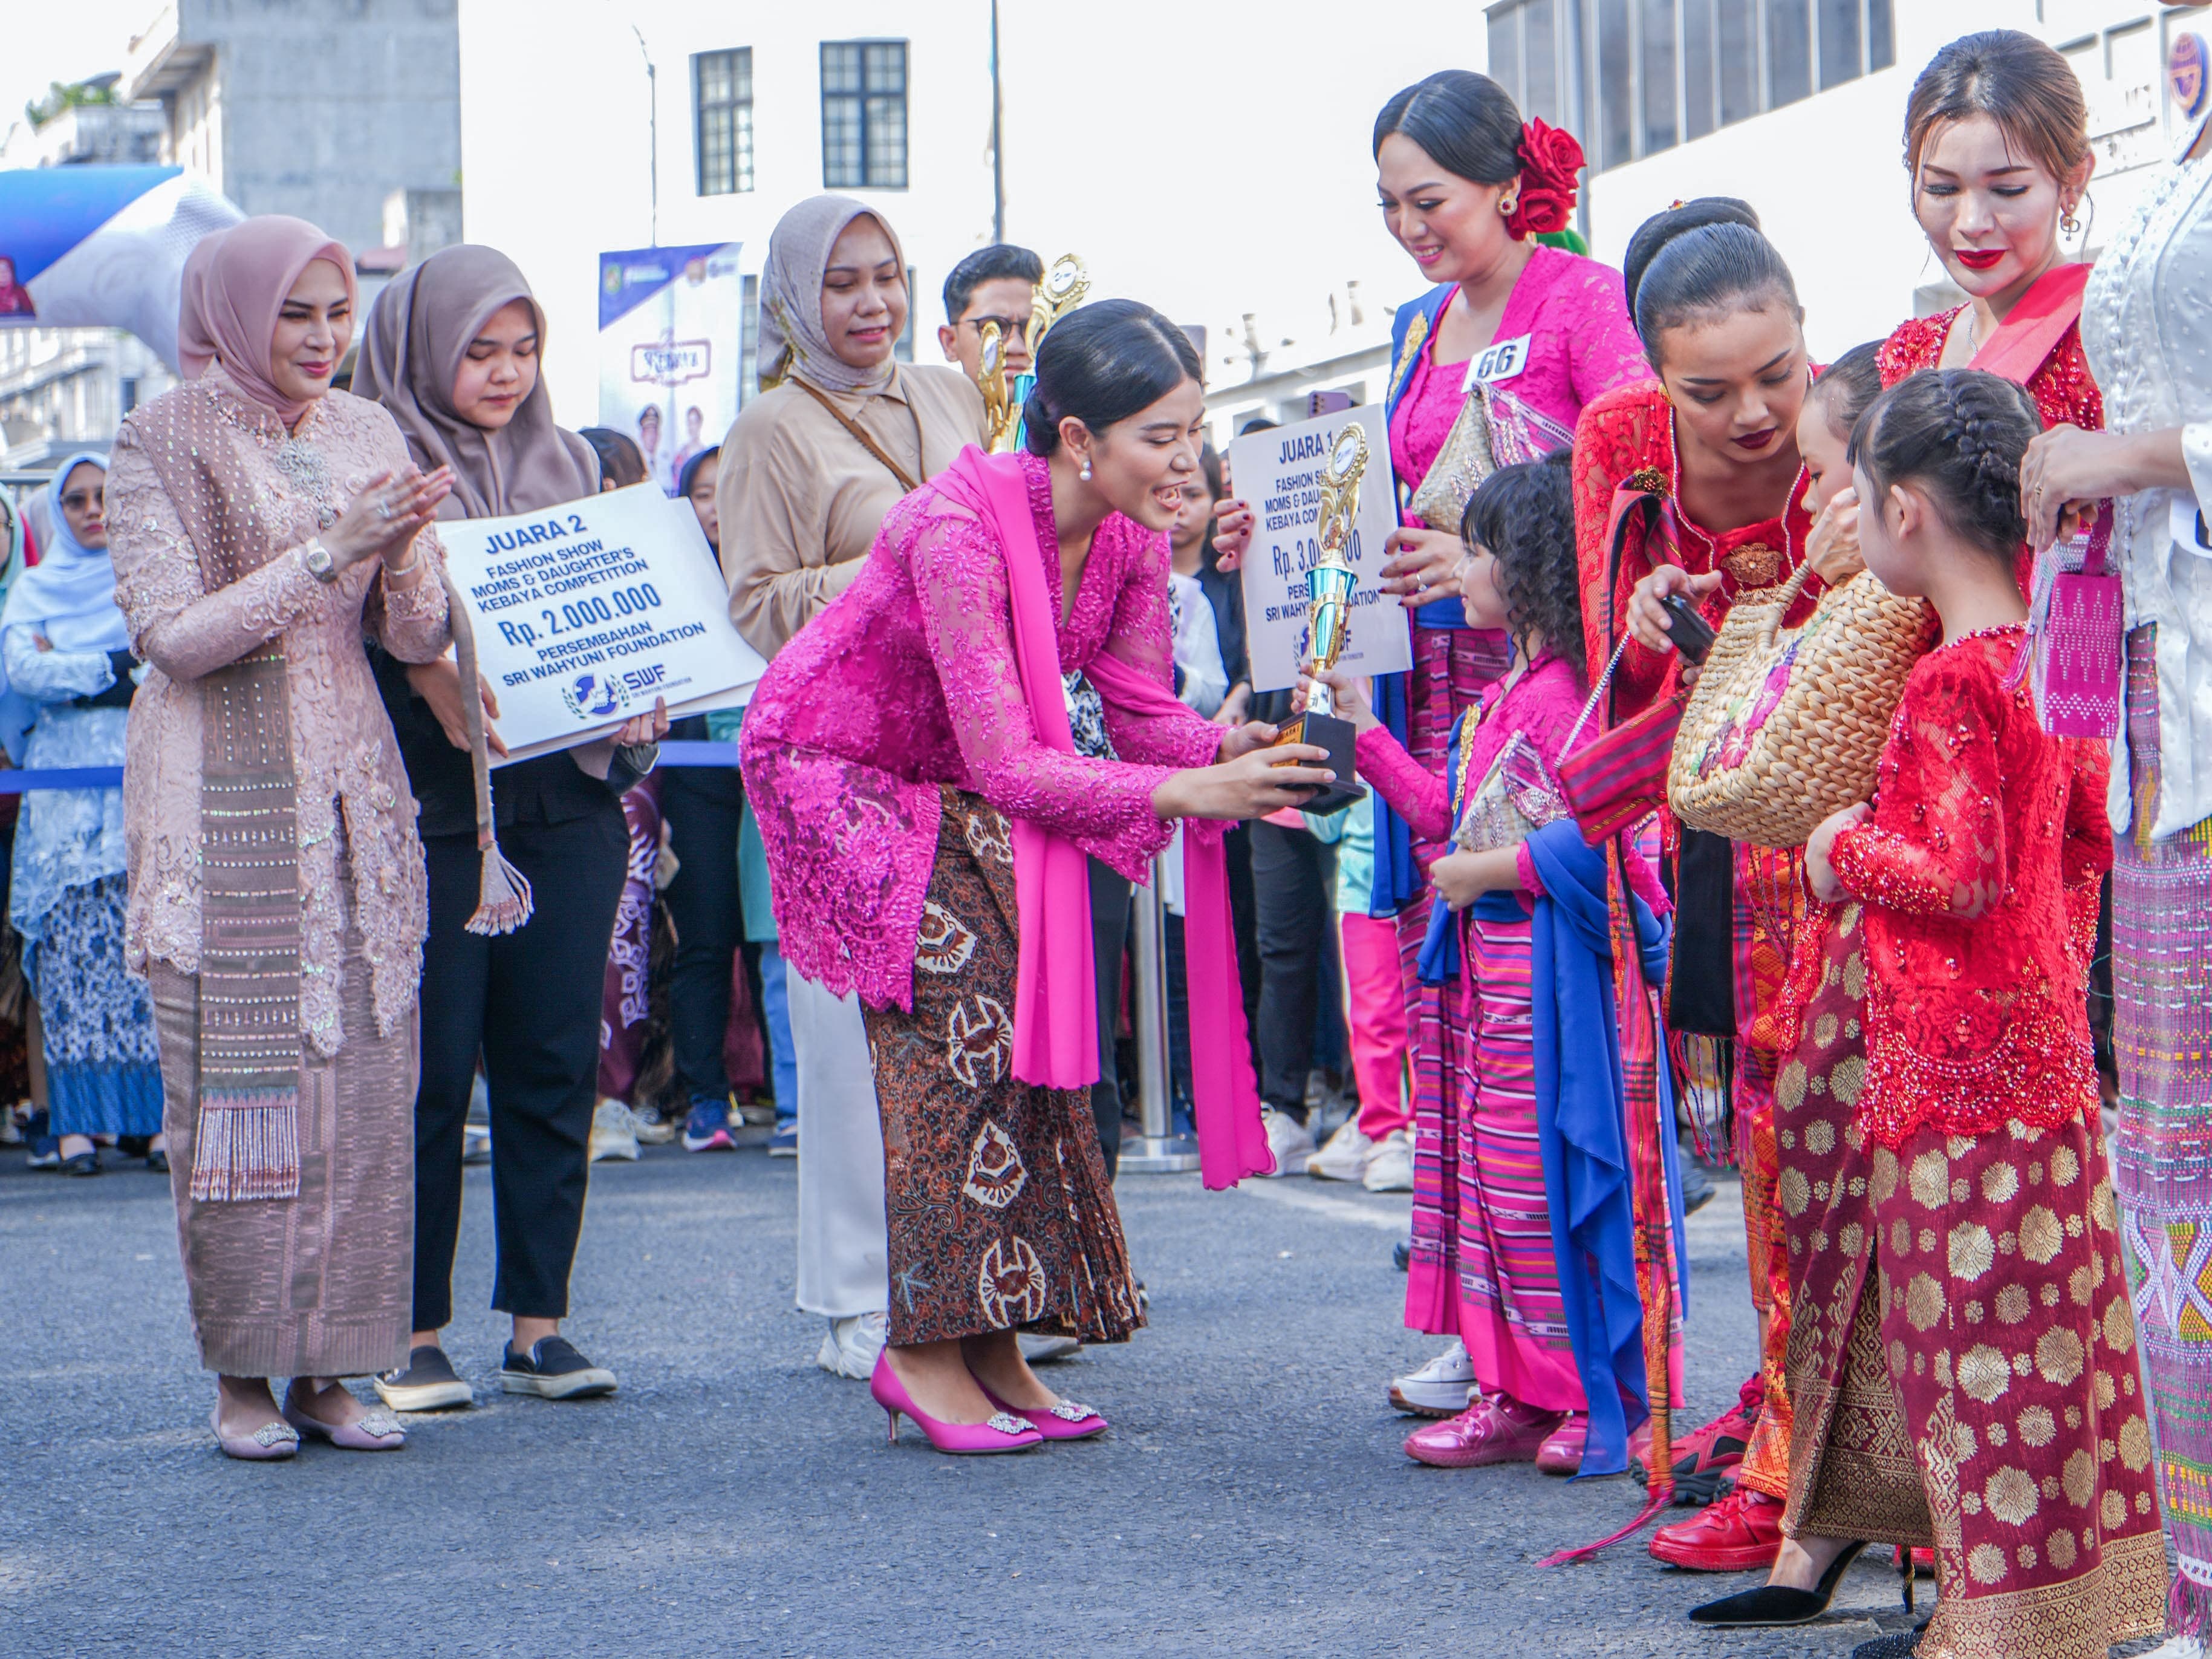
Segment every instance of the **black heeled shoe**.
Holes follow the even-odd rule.
[[[1783,1626],[1806,1624],[1825,1614],[1844,1574],[1867,1546],[1862,1540],[1848,1543],[1824,1572],[1816,1589],[1810,1590],[1772,1584],[1764,1585],[1696,1607],[1688,1613],[1689,1621],[1705,1626],[1738,1628]]]

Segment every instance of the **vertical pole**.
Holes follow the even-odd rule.
[[[1168,1048],[1164,912],[1159,882],[1159,861],[1155,860],[1152,883],[1137,886],[1133,892],[1133,1000],[1139,1102],[1143,1133],[1122,1147],[1118,1166],[1123,1172],[1158,1173],[1188,1171],[1199,1167],[1196,1141],[1173,1134],[1171,1115],[1171,1080]]]
[[[1006,237],[1005,215],[1006,201],[1002,147],[1003,137],[1003,112],[1000,56],[1000,15],[998,0],[990,0],[990,70],[992,82],[992,118],[991,135],[994,179],[994,243],[1003,243]]]

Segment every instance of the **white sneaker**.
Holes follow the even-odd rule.
[[[2152,1652],[2141,1656],[2141,1659],[2206,1659],[2207,1646],[2199,1638],[2187,1636],[2176,1636]]]
[[[588,1143],[588,1162],[594,1163],[607,1160],[636,1161],[641,1155],[634,1117],[627,1104],[614,1097],[605,1097],[596,1106]]]
[[[1279,1177],[1304,1169],[1305,1160],[1316,1152],[1316,1144],[1308,1127],[1276,1108],[1262,1106],[1262,1119],[1275,1164],[1267,1175]]]
[[[647,1106],[641,1109],[632,1108],[632,1117],[635,1138],[641,1144],[659,1146],[672,1143],[676,1137],[678,1126],[666,1119],[658,1107]]]
[[[865,1381],[870,1377],[887,1338],[887,1314],[878,1311],[830,1321],[817,1356],[817,1364],[827,1371],[842,1377]]]
[[[1411,1192],[1414,1185],[1412,1142],[1406,1130],[1393,1130],[1381,1142],[1372,1143],[1373,1149],[1365,1165],[1362,1181],[1366,1190],[1376,1193]]]
[[[1317,1179],[1350,1182],[1359,1180],[1375,1144],[1359,1130],[1355,1118],[1346,1118],[1320,1149],[1305,1160],[1304,1169],[1306,1175]]]
[[[1398,1410],[1409,1414],[1438,1418],[1455,1416],[1466,1408],[1477,1380],[1464,1342],[1455,1337],[1451,1347],[1415,1371],[1392,1380],[1389,1391],[1390,1404]]]

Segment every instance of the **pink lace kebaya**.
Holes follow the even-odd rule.
[[[1066,836],[1127,877],[1140,880],[1172,831],[1152,811],[1152,794],[1170,772],[1214,763],[1224,731],[1179,705],[1156,716],[1135,716],[1107,702],[1106,724],[1118,761],[1091,759],[1040,744],[1022,694],[1014,652],[1005,551],[974,513],[928,483],[894,507],[853,586],[777,655],[746,713],[741,754],[769,866],[781,948],[796,970],[837,995],[854,991],[872,1006],[910,1007],[915,950],[940,823],[939,784],[975,793],[1006,814]],[[1060,669],[1082,670],[1106,652],[1167,686],[1172,683],[1167,538],[1117,513],[1097,527],[1073,606],[1064,610],[1047,460],[1021,457],[1054,615]]]

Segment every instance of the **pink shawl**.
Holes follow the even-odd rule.
[[[1019,938],[1013,1067],[1017,1079],[1039,1087],[1086,1088],[1100,1076],[1087,859],[1073,841],[1017,818],[1012,824]],[[1218,1189],[1273,1168],[1249,1060],[1231,919],[1221,824],[1190,820],[1184,824],[1185,930],[1195,1116],[1204,1186]],[[1046,569],[1019,457],[990,456],[969,446],[933,483],[979,514],[1006,554],[1012,640],[1023,690],[1041,743],[1073,753]],[[1137,714],[1179,709],[1170,692],[1133,667],[1102,651],[1085,672],[1103,702]]]

